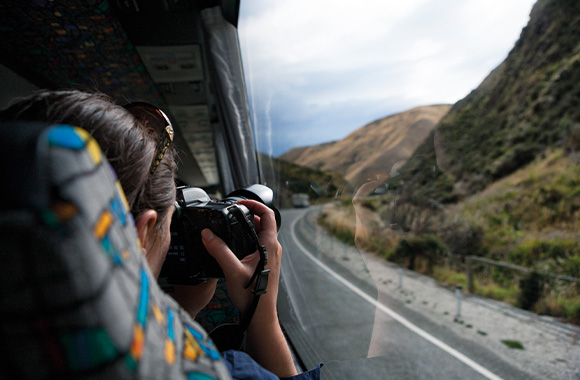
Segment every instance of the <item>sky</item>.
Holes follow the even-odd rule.
[[[291,148],[339,140],[355,130],[375,120],[419,106],[457,102],[478,86],[488,74],[506,58],[527,22],[534,0],[350,0],[242,0],[238,25],[238,31],[251,115],[256,133],[256,143],[258,151],[278,156]]]

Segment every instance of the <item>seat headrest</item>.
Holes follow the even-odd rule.
[[[0,378],[59,378],[68,376],[98,378],[229,378],[229,374],[215,347],[201,327],[167,295],[161,291],[142,254],[131,214],[120,184],[95,140],[85,130],[67,125],[48,126],[37,124],[8,123],[0,125],[0,167],[5,175],[0,210],[0,349],[3,357],[0,363]]]

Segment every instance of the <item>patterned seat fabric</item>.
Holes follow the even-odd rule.
[[[114,172],[102,154],[96,142],[84,129],[63,125],[31,129],[36,132],[24,132],[23,126],[8,124],[0,127],[0,157],[3,169],[9,172],[2,195],[0,216],[0,378],[74,378],[220,379],[231,377],[215,347],[201,327],[158,287],[141,252],[134,225],[124,194]]]

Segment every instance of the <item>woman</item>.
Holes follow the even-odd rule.
[[[0,121],[38,121],[75,125],[87,130],[97,141],[121,182],[134,219],[142,250],[153,274],[158,276],[170,243],[170,226],[175,198],[175,149],[171,144],[172,128],[165,129],[164,114],[152,106],[143,104],[131,105],[125,108],[113,104],[104,94],[93,94],[76,91],[41,91],[14,104],[0,114]],[[295,376],[306,379],[319,376],[319,369],[298,376],[290,352],[278,322],[276,307],[282,249],[277,239],[276,223],[273,211],[259,202],[246,200],[240,202],[254,213],[256,230],[261,244],[266,247],[268,254],[267,269],[271,270],[266,294],[261,296],[259,304],[247,330],[247,351],[256,362],[279,377]],[[229,297],[243,315],[252,299],[251,287],[245,288],[253,273],[260,258],[257,252],[239,260],[221,239],[207,229],[202,232],[203,242],[207,250],[219,263],[225,274]],[[180,288],[176,298],[193,318],[201,308],[210,302],[217,281],[211,280],[196,287]],[[243,363],[257,374],[264,370],[234,352],[225,352],[224,357],[231,362]],[[247,375],[234,373],[237,366],[229,364],[234,378]]]

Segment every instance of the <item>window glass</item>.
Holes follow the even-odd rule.
[[[476,0],[448,1],[421,0],[400,2],[242,1],[238,30],[257,149],[264,181],[276,190],[283,218],[280,236],[284,251],[279,311],[281,322],[302,363],[310,369],[322,360],[324,378],[349,379],[452,379],[576,379],[579,374],[580,298],[580,243],[578,239],[580,200],[580,167],[578,163],[580,120],[580,65],[578,45],[580,10],[577,2]]]

